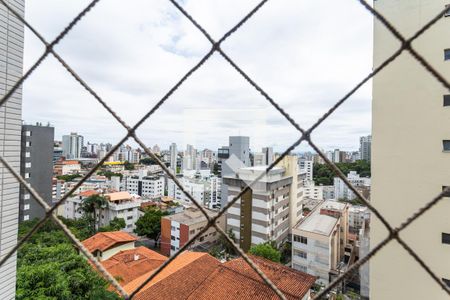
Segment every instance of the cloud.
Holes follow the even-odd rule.
[[[361,5],[354,1],[284,1],[270,1],[222,45],[227,54],[305,129],[310,126],[357,83],[372,70],[372,18]],[[117,0],[101,1],[61,42],[56,49],[81,77],[129,124],[134,124],[162,98],[182,76],[208,52],[211,46],[202,34],[168,1],[151,1],[137,0],[130,3]],[[177,142],[182,147],[189,142],[197,147],[214,149],[227,143],[229,134],[250,134],[252,150],[271,144],[280,152],[299,138],[299,134],[263,96],[257,91],[220,56],[217,52],[173,94],[162,106],[138,131],[143,141],[151,145],[157,143],[165,148],[172,142]],[[116,142],[126,133],[95,99],[68,74],[53,58],[49,58],[24,85],[23,100],[23,119],[28,122],[51,122],[55,127],[56,139],[69,132],[75,131],[85,136],[85,140],[96,142]],[[319,127],[312,137],[323,148],[357,149],[360,135],[370,134],[371,116],[370,109],[371,91],[369,82],[363,89],[350,99]],[[217,40],[256,5],[258,1],[201,0],[187,0],[179,3]],[[27,3],[26,18],[49,40],[55,37],[88,2],[80,1],[64,3],[54,0]],[[25,34],[25,68],[29,67],[44,49],[29,31]]]

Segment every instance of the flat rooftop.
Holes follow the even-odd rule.
[[[338,221],[338,219],[327,215],[314,214],[305,218],[305,220],[298,225],[297,228],[298,229],[326,236],[330,236],[332,232]]]
[[[167,216],[164,216],[164,218],[187,225],[198,223],[204,221],[206,221],[206,217],[204,215],[199,209],[190,207],[179,213]],[[209,216],[213,216],[217,213],[215,212],[205,208],[205,210],[208,214]]]

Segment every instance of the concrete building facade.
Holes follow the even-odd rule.
[[[450,136],[448,129],[450,125],[449,90],[445,88],[407,52],[403,52],[396,60],[374,78],[373,83],[372,124],[372,185],[371,202],[394,228],[398,226],[441,192],[444,186],[450,186],[449,152],[447,147]],[[370,261],[370,299],[448,299],[448,295],[437,285],[416,261],[409,256],[402,246],[395,242],[391,242]],[[450,284],[450,245],[442,237],[450,233],[450,200],[446,197],[400,233],[402,238],[424,261],[438,277]],[[449,1],[439,0],[395,1],[379,0],[374,2],[375,9],[386,17],[399,31],[404,37],[411,37],[448,5]],[[450,39],[450,17],[444,16],[411,45],[449,82],[450,78]],[[374,68],[378,67],[385,59],[399,48],[400,44],[380,21],[374,20]],[[372,249],[389,234],[378,219],[372,217],[370,243]]]
[[[371,161],[371,152],[372,136],[370,135],[366,136],[364,136],[360,138],[360,149],[359,151],[361,160]]]
[[[47,203],[50,207],[52,204],[53,152],[54,128],[49,126],[38,125],[22,125],[21,155],[21,174],[25,179],[39,194]],[[21,187],[20,192],[19,221],[31,220],[35,218],[42,218],[45,214],[45,210],[24,187]]]
[[[79,158],[83,157],[81,155],[84,144],[84,140],[83,136],[79,135],[75,132],[73,132],[69,134],[71,135],[64,135],[62,138],[62,142],[63,156],[67,159],[72,159]]]
[[[0,96],[2,97],[9,91],[22,75],[23,69],[23,59],[24,25],[4,6],[0,4]],[[4,166],[0,163],[0,257],[2,257],[16,245],[17,239],[19,204],[19,184]],[[11,164],[15,171],[20,172],[21,115],[22,101],[22,89],[20,86],[0,108],[0,155]],[[15,299],[16,273],[16,254],[13,254],[0,268],[0,294],[2,299],[8,300]],[[24,16],[24,0],[8,0],[7,2],[19,15]]]
[[[172,255],[175,253],[188,242],[191,238],[205,227],[207,223],[207,219],[199,209],[191,207],[182,212],[168,216],[164,216],[161,220],[161,252],[166,255]],[[191,245],[190,249],[197,247],[198,248],[207,247],[217,241],[217,240],[220,235],[213,226],[211,227]],[[222,215],[215,223],[223,229],[225,229],[225,215]],[[216,212],[206,209],[207,213],[213,216]]]

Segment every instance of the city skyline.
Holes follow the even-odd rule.
[[[322,19],[322,26],[316,26],[315,19],[322,16],[324,0],[313,3],[270,3],[222,46],[235,59],[305,130],[362,78],[371,71],[371,36],[365,34],[373,28],[371,19],[358,3],[326,3],[327,7],[337,13]],[[56,48],[82,78],[96,90],[126,122],[133,124],[161,98],[175,82],[209,50],[208,41],[181,15],[167,1],[154,1],[151,5],[136,1],[133,13],[121,12],[121,25],[104,22],[116,17],[115,10],[120,2],[108,1],[95,8]],[[257,148],[270,145],[277,151],[282,151],[298,139],[299,133],[258,93],[217,55],[213,56],[136,132],[149,145],[160,141],[198,144],[192,137],[203,143],[205,147],[219,146],[230,135],[252,136]],[[83,134],[86,140],[95,141],[101,138],[116,143],[126,132],[53,58],[49,57],[24,86],[24,119],[33,123],[50,121],[55,127],[55,137],[84,128]],[[370,110],[371,88],[368,84],[317,129],[311,137],[324,149],[339,147],[343,149],[350,148],[360,136],[370,133]],[[233,26],[256,2],[252,1],[229,4],[228,1],[206,2],[185,1],[183,5],[217,38]],[[82,1],[61,6],[53,0],[43,3],[28,3],[26,18],[50,40],[85,3]],[[25,48],[25,70],[42,51],[35,38],[27,30]],[[333,36],[333,39],[321,40],[319,36]],[[50,9],[43,11],[37,7],[43,5]],[[341,31],[343,35],[335,36],[334,31]],[[348,26],[357,21],[360,26]]]

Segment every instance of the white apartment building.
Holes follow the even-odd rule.
[[[221,192],[222,178],[215,176],[211,176],[209,180],[210,184],[210,190],[209,188],[210,193],[210,197],[208,207],[211,209],[216,209],[221,207]]]
[[[123,230],[124,231],[132,233],[136,227],[135,224],[139,217],[139,208],[141,204],[141,201],[132,197],[128,192],[117,192],[104,195],[108,201],[108,207],[101,210],[99,214],[100,222],[100,226],[105,226],[109,224],[114,218],[122,218],[125,220],[126,226]]]
[[[334,184],[330,186],[322,186],[323,198],[325,200],[329,200],[336,199],[335,194]]]
[[[256,184],[228,209],[227,214],[227,230],[232,230],[236,237],[240,242],[240,247],[246,251],[253,245],[259,244],[268,241],[275,241],[279,246],[288,239],[288,235],[290,231],[292,223],[301,218],[302,204],[303,195],[301,190],[302,186],[302,179],[298,172],[298,167],[297,158],[293,156],[288,156],[278,165],[271,170]],[[267,166],[259,166],[255,167],[246,167],[238,169],[235,176],[224,176],[223,183],[228,185],[228,201],[230,201],[244,188],[259,176],[266,171]]]
[[[128,192],[114,192],[116,193],[103,194],[108,201],[107,207],[101,209],[98,213],[99,227],[108,225],[113,218],[122,218],[125,220],[126,226],[122,231],[131,232],[135,229],[135,224],[139,217],[139,208],[141,204],[141,201],[132,197]],[[83,200],[92,195],[100,193],[100,191],[88,190],[79,193],[73,197],[69,197],[64,204],[64,210],[57,210],[62,216],[68,219],[78,219],[82,217],[83,213],[80,209]]]
[[[311,181],[313,180],[313,160],[301,159],[299,159],[299,164],[300,172],[305,172],[306,174],[306,180]]]
[[[23,56],[24,26],[4,5],[0,5],[0,39],[1,43],[0,52],[0,75],[2,79],[0,86],[0,97],[4,96],[20,78],[23,70]],[[19,193],[20,185],[2,164],[0,165],[0,257],[4,256],[16,245],[19,214]],[[0,155],[8,161],[17,173],[20,173],[21,116],[22,98],[22,87],[19,87],[3,105],[0,109]],[[0,298],[6,300],[15,299],[16,274],[16,252],[0,267]],[[20,15],[24,18],[24,0],[10,0],[6,2]]]
[[[363,206],[359,206],[351,205],[349,209],[349,230],[353,233],[358,233],[359,231],[363,226],[366,220],[369,220],[370,215],[370,211],[367,207]]]
[[[373,184],[371,202],[394,228],[398,226],[441,192],[443,187],[450,186],[449,150],[450,138],[450,91],[444,87],[407,52],[403,52],[399,57],[373,79],[372,128],[372,151],[371,155]],[[393,242],[379,252],[370,264],[370,299],[448,299],[448,295],[430,277],[416,261],[409,256],[400,244]],[[450,243],[448,238],[450,233],[450,199],[446,197],[401,232],[401,237],[424,261],[439,278],[450,285]],[[450,2],[446,0],[419,0],[415,1],[403,0],[393,1],[379,0],[374,2],[375,9],[382,14],[407,38],[412,36],[446,7]],[[419,53],[450,83],[450,11],[411,44],[415,50]],[[374,68],[378,67],[385,59],[399,48],[400,44],[380,21],[374,21]],[[374,247],[387,236],[387,231],[377,218],[372,218],[370,246]]]
[[[164,176],[157,175],[145,176],[144,170],[140,170],[139,175],[131,176],[124,176],[122,180],[123,180],[123,185],[125,190],[133,194],[138,194],[136,195],[142,196],[155,197],[164,196],[164,192],[165,180]]]
[[[341,199],[352,200],[356,198],[356,196],[348,187],[341,178],[335,177],[334,179],[335,199]],[[371,178],[360,177],[356,171],[350,171],[347,176],[348,181],[355,187],[365,187],[367,188],[371,186]]]
[[[314,182],[312,181],[306,181],[306,183],[303,188],[304,194],[304,198],[307,198],[317,200],[324,200],[323,190],[323,186],[316,186]]]
[[[325,201],[318,204],[307,217],[301,220],[292,230],[292,267],[298,270],[318,277],[317,282],[321,284],[326,285],[330,283],[332,278],[339,273],[340,262],[344,254],[344,248],[347,242],[348,232],[348,205],[334,201]]]
[[[210,186],[209,182],[205,180],[178,176],[178,179],[181,183],[186,191],[190,193],[195,200],[199,203],[204,204],[209,197],[209,190]],[[177,202],[189,206],[193,205],[189,198],[187,197],[175,183],[172,179],[168,179],[168,196],[173,198]]]

